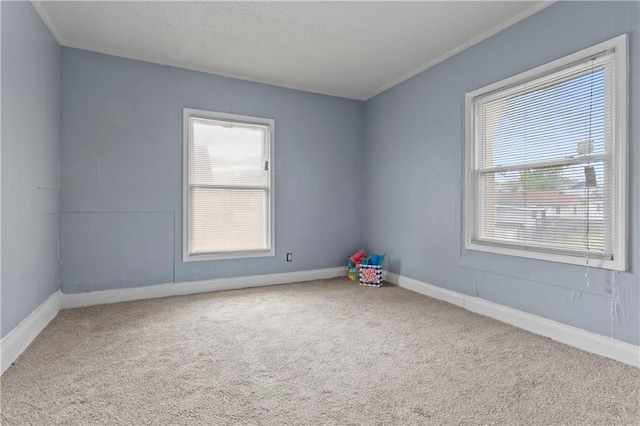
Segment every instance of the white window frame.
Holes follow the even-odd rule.
[[[628,80],[627,35],[623,34],[612,39],[506,79],[499,81],[466,94],[465,99],[466,130],[465,141],[465,165],[464,228],[465,248],[471,250],[586,266],[621,271],[627,270],[627,207],[628,119]],[[505,247],[484,242],[480,244],[473,241],[474,229],[474,216],[473,203],[474,189],[475,139],[474,100],[480,96],[537,79],[566,67],[607,51],[615,50],[614,69],[615,89],[613,93],[614,100],[613,139],[612,149],[613,173],[612,215],[614,215],[617,237],[613,247],[613,259],[597,259],[550,252],[533,251],[522,248]]]
[[[183,225],[183,262],[204,261],[275,256],[275,175],[274,171],[275,121],[272,119],[224,113],[188,108],[183,108],[183,215],[182,219]],[[195,254],[189,253],[189,221],[190,189],[190,154],[191,136],[189,122],[191,117],[246,124],[268,126],[269,130],[267,134],[269,146],[269,157],[268,161],[269,181],[266,190],[268,194],[269,230],[269,239],[270,245],[267,250],[249,250],[234,252],[218,252]]]

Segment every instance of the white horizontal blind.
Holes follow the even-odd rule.
[[[614,209],[614,174],[614,65],[615,53],[611,50],[531,80],[473,98],[474,130],[472,199],[473,231],[471,238],[473,243],[612,260],[617,237]]]
[[[270,130],[269,124],[245,122],[196,116],[188,116],[189,147],[188,180],[188,255],[223,254],[235,254],[265,252],[271,250],[270,207],[271,203]]]

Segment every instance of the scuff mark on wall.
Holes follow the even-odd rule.
[[[473,274],[474,284],[474,296],[478,297],[478,282],[477,273],[475,273]]]
[[[564,306],[568,308],[568,307],[572,307],[574,305],[575,301],[579,296],[579,291],[575,290],[572,290],[570,294],[570,297],[566,298],[565,297],[565,301]]]
[[[608,277],[605,281],[605,293],[613,298],[614,296],[614,283],[616,279],[616,275],[611,270]]]
[[[610,336],[614,337],[614,325],[628,324],[630,320],[629,316],[623,307],[620,298],[620,287],[618,281],[618,276],[619,272],[615,271],[611,271],[609,280],[607,280],[608,287],[610,285],[612,293],[611,306],[611,325]]]

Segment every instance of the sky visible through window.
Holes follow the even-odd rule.
[[[605,153],[604,139],[605,129],[605,71],[601,69],[564,81],[545,89],[538,90],[503,101],[499,114],[494,117],[487,117],[487,121],[498,120],[493,139],[487,141],[492,144],[491,157],[486,159],[488,166],[506,166],[525,163],[576,158],[580,156],[577,149],[580,141],[590,139],[594,141],[593,155]],[[497,175],[496,182],[510,180],[509,174]],[[602,176],[598,176],[598,182],[602,182]]]
[[[262,126],[238,126],[222,125],[214,121],[194,123],[194,146],[204,146],[208,157],[200,167],[208,167],[197,176],[205,179],[206,183],[219,184],[266,185],[267,173],[265,169],[266,147],[264,142],[266,129]]]

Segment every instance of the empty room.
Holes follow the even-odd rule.
[[[0,1],[1,162],[0,417],[1,425],[372,425],[457,424],[640,425],[640,3],[636,1],[337,1],[256,2],[248,1],[32,1]]]

